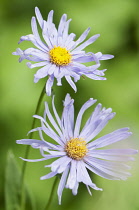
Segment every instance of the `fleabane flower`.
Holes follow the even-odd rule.
[[[38,131],[40,136],[41,140],[31,139],[27,139],[17,140],[17,143],[20,144],[31,145],[34,149],[39,149],[43,158],[34,160],[21,158],[30,162],[45,161],[49,159],[56,158],[51,164],[45,166],[50,168],[51,172],[41,177],[41,181],[42,180],[48,179],[57,175],[57,174],[61,174],[61,176],[57,192],[59,200],[59,204],[61,204],[61,200],[63,189],[67,188],[71,189],[73,194],[76,195],[78,191],[79,182],[83,182],[86,186],[91,195],[90,187],[96,190],[103,190],[93,183],[88,172],[88,170],[106,179],[115,180],[125,180],[131,175],[127,170],[131,168],[127,164],[128,161],[132,161],[135,159],[131,156],[137,153],[137,150],[131,149],[101,149],[106,146],[125,139],[129,137],[132,133],[128,131],[130,128],[125,128],[119,129],[108,134],[93,140],[98,135],[108,122],[111,119],[116,115],[113,113],[111,108],[102,108],[102,104],[98,104],[85,124],[81,130],[81,124],[83,113],[97,101],[91,98],[81,107],[74,124],[74,100],[67,94],[64,101],[64,106],[61,118],[58,114],[56,108],[54,104],[54,97],[52,103],[53,110],[55,117],[53,117],[50,111],[47,103],[45,103],[45,108],[44,117],[34,115],[34,117],[40,120],[41,126],[34,129],[29,132],[33,132]],[[45,140],[43,134],[45,134],[53,139],[55,143],[51,143]]]
[[[84,32],[75,42],[74,40],[76,35],[74,33],[68,34],[69,24],[71,19],[67,20],[67,14],[62,15],[59,25],[57,30],[53,21],[53,10],[48,15],[47,21],[43,20],[42,16],[38,8],[36,6],[35,11],[36,17],[32,17],[31,24],[33,34],[26,35],[21,37],[19,43],[23,41],[30,41],[38,48],[29,48],[25,50],[22,50],[19,48],[12,54],[20,56],[19,61],[20,62],[25,59],[37,62],[32,64],[29,61],[27,64],[29,68],[41,67],[34,76],[34,83],[38,82],[42,78],[49,76],[46,85],[46,91],[47,95],[51,95],[51,87],[53,86],[54,78],[58,79],[57,80],[57,85],[60,86],[62,85],[61,81],[62,77],[65,77],[67,81],[76,92],[76,87],[74,82],[77,82],[80,78],[80,76],[85,75],[85,76],[95,80],[105,80],[104,75],[104,71],[107,69],[101,70],[97,70],[100,65],[100,60],[105,60],[113,58],[113,55],[104,54],[104,56],[101,52],[95,53],[90,52],[86,53],[83,49],[94,42],[99,36],[99,34],[95,35],[88,39],[89,40],[84,41],[86,38],[90,30],[90,28],[84,31]],[[40,37],[37,27],[36,19],[37,20],[42,31],[42,40]],[[92,61],[96,64],[87,67],[83,64]],[[72,77],[74,80],[73,82]]]

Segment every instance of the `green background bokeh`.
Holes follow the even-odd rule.
[[[100,33],[100,38],[85,50],[95,52],[100,51],[105,54],[112,54],[116,57],[111,60],[101,62],[101,69],[107,68],[106,75],[107,81],[95,81],[81,78],[76,84],[79,91],[75,94],[63,78],[63,87],[54,86],[54,90],[56,97],[56,104],[61,114],[62,108],[62,101],[68,91],[75,100],[76,114],[82,104],[91,97],[95,98],[106,107],[112,107],[117,114],[101,134],[110,132],[119,128],[129,126],[133,133],[132,137],[128,140],[118,144],[123,147],[129,147],[138,149],[139,131],[139,50],[139,17],[138,13],[139,9],[139,0],[119,0],[115,1],[109,0],[72,0],[68,1],[62,0],[14,0],[12,1],[4,0],[0,2],[0,24],[1,28],[0,37],[0,126],[1,145],[0,150],[1,168],[0,173],[1,177],[0,184],[0,209],[4,210],[4,177],[7,153],[9,149],[13,150],[20,168],[22,167],[22,160],[17,157],[21,156],[24,157],[25,150],[25,146],[20,145],[16,145],[15,140],[25,138],[28,131],[30,130],[32,119],[38,98],[47,78],[40,80],[37,84],[33,83],[33,76],[37,69],[30,70],[26,65],[26,60],[19,64],[17,56],[13,56],[12,53],[17,48],[25,49],[32,45],[26,42],[22,43],[18,47],[17,43],[22,35],[26,35],[31,33],[30,21],[32,16],[34,16],[34,7],[38,6],[45,20],[50,9],[54,9],[54,22],[58,25],[60,18],[64,12],[72,19],[70,26],[70,32],[76,33],[77,37],[88,27],[92,27],[89,36]],[[92,175],[92,179],[98,186],[104,188],[103,192],[93,191],[92,198],[88,193],[84,185],[80,184],[78,195],[74,197],[70,190],[64,190],[62,202],[62,206],[58,206],[58,202],[56,192],[52,204],[51,209],[60,210],[64,209],[97,210],[105,210],[109,209],[114,210],[120,209],[125,210],[135,210],[139,209],[139,177],[138,154],[135,163],[132,164],[132,176],[126,182],[122,181],[111,181]],[[25,179],[35,198],[37,209],[43,209],[48,199],[54,178],[40,182],[39,178],[49,172],[44,166],[48,163],[40,162],[38,163],[28,163],[26,173]],[[40,158],[39,151],[31,149],[30,158]],[[89,109],[84,120],[89,115],[92,109]],[[43,109],[43,104],[39,113],[42,115]],[[44,98],[50,103],[51,99],[47,97]]]

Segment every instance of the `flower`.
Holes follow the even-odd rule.
[[[49,168],[50,166],[51,172],[41,178],[41,180],[48,179],[58,174],[61,174],[61,177],[57,192],[59,200],[59,204],[61,204],[61,200],[63,189],[67,188],[71,189],[73,194],[76,195],[78,191],[79,182],[83,182],[86,186],[91,195],[90,187],[96,190],[103,190],[97,187],[92,181],[88,173],[88,169],[89,170],[98,175],[104,178],[112,180],[126,180],[131,174],[127,170],[131,168],[126,164],[126,162],[135,160],[131,155],[136,154],[138,150],[130,149],[99,149],[106,146],[122,140],[128,138],[132,133],[128,131],[130,128],[125,128],[119,129],[113,132],[98,138],[94,140],[94,139],[111,119],[116,115],[113,113],[111,108],[102,108],[102,104],[98,104],[87,121],[81,130],[81,125],[82,117],[85,111],[97,101],[91,98],[81,107],[81,108],[78,114],[74,126],[74,101],[68,93],[65,98],[64,105],[63,113],[61,119],[57,112],[56,108],[54,104],[54,96],[52,101],[52,105],[55,118],[54,118],[49,110],[48,104],[45,102],[45,108],[44,117],[34,115],[34,117],[40,120],[41,126],[30,131],[31,132],[39,131],[39,133],[41,140],[31,139],[27,139],[17,140],[17,143],[20,144],[31,145],[34,149],[39,149],[43,158],[34,160],[21,158],[24,160],[31,162],[44,161],[49,159],[58,158],[49,165],[44,166]],[[43,136],[43,132],[54,140],[56,144],[46,141]]]
[[[67,20],[67,15],[65,14],[62,16],[57,30],[53,22],[53,11],[49,12],[47,21],[43,20],[42,16],[38,8],[35,8],[36,18],[32,17],[31,23],[32,29],[32,34],[27,35],[21,37],[19,43],[23,41],[30,41],[39,49],[33,48],[29,48],[25,50],[21,50],[19,47],[13,55],[20,55],[19,62],[25,59],[37,62],[37,63],[32,64],[28,61],[27,66],[31,69],[35,67],[41,67],[34,76],[34,83],[38,82],[42,78],[49,76],[46,85],[46,91],[47,95],[51,95],[51,87],[53,86],[54,78],[58,79],[57,80],[57,85],[60,86],[62,85],[61,81],[62,77],[65,77],[67,81],[76,92],[75,84],[80,78],[80,76],[84,75],[91,79],[98,80],[105,80],[104,75],[104,71],[107,69],[101,70],[96,69],[100,66],[100,60],[105,60],[113,58],[113,55],[104,54],[104,55],[100,52],[94,54],[93,52],[86,53],[83,49],[94,42],[99,36],[99,34],[93,36],[87,40],[88,41],[83,42],[86,38],[90,30],[90,28],[84,31],[84,32],[75,42],[74,40],[76,35],[74,33],[68,34],[69,24],[71,19]],[[43,42],[41,39],[37,28],[36,17],[42,31]],[[96,64],[86,67],[83,63],[91,62],[92,60]],[[74,77],[74,83],[72,79],[70,77]]]

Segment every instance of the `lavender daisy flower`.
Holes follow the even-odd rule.
[[[63,189],[67,188],[71,189],[73,194],[76,195],[78,191],[79,182],[83,182],[86,186],[91,195],[90,187],[96,190],[103,190],[97,187],[92,181],[88,173],[88,170],[104,178],[112,180],[126,180],[131,174],[127,170],[131,168],[126,164],[126,162],[135,160],[131,155],[136,154],[138,150],[130,149],[99,149],[125,139],[129,137],[133,133],[128,132],[129,128],[125,128],[119,129],[100,138],[94,139],[111,119],[116,115],[113,113],[111,108],[102,108],[102,104],[98,104],[87,121],[81,130],[81,125],[82,117],[85,111],[97,101],[91,98],[81,107],[77,117],[74,125],[74,101],[67,93],[64,103],[64,107],[61,119],[56,110],[54,103],[54,96],[52,101],[52,105],[55,118],[51,114],[47,103],[45,103],[45,107],[44,118],[37,115],[33,116],[41,121],[41,127],[36,128],[30,131],[31,132],[39,131],[39,133],[41,140],[31,139],[27,139],[17,140],[17,143],[20,144],[30,145],[34,148],[39,149],[43,158],[34,160],[21,158],[24,160],[31,162],[44,161],[49,159],[58,158],[49,165],[44,166],[49,168],[50,166],[51,172],[41,178],[41,180],[48,179],[58,174],[61,174],[61,177],[57,192],[59,200],[59,204],[61,204],[61,200]],[[57,143],[55,144],[44,140],[43,133],[47,135],[53,139]],[[48,124],[47,119],[50,119]]]
[[[47,95],[51,95],[51,87],[53,86],[54,78],[58,79],[57,80],[57,85],[60,86],[62,85],[61,81],[62,77],[65,77],[67,81],[76,92],[75,82],[79,80],[81,75],[84,75],[92,79],[97,80],[105,80],[104,75],[104,71],[107,69],[101,70],[96,69],[100,66],[100,60],[105,60],[113,58],[113,55],[104,54],[104,55],[100,52],[94,54],[93,52],[86,53],[83,49],[94,42],[99,36],[99,34],[93,36],[84,42],[90,30],[90,28],[84,31],[84,32],[75,42],[74,40],[76,35],[74,33],[68,34],[69,24],[71,19],[67,20],[67,14],[62,15],[59,25],[57,30],[53,21],[53,11],[49,12],[47,21],[43,20],[42,16],[38,8],[35,8],[36,18],[32,17],[31,23],[32,29],[32,34],[27,35],[21,37],[19,43],[23,41],[30,41],[39,49],[33,48],[29,48],[25,50],[22,50],[19,48],[12,54],[20,56],[19,61],[20,62],[25,59],[37,62],[37,63],[32,64],[28,61],[27,66],[31,69],[35,67],[41,67],[34,76],[34,83],[38,82],[42,78],[49,76],[46,85],[46,91]],[[37,28],[36,17],[42,32],[43,42],[41,39]],[[87,67],[82,63],[92,62],[90,61],[95,61],[95,64]],[[72,77],[74,78],[74,82],[71,78]]]

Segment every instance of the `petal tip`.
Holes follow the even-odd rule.
[[[27,62],[26,64],[30,69],[32,64],[29,62]]]

